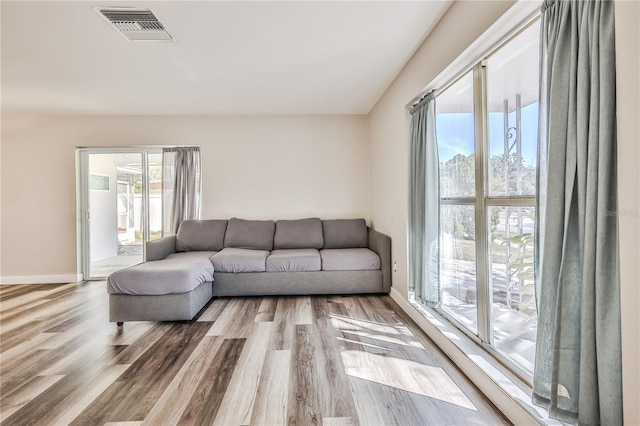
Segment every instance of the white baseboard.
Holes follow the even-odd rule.
[[[530,396],[512,382],[513,378],[495,366],[495,362],[485,361],[491,356],[449,323],[434,316],[427,318],[413,306],[396,290],[392,286],[390,296],[433,341],[513,424],[522,425],[559,424],[538,411],[538,407],[533,407],[530,402]],[[445,333],[449,335],[454,335],[458,343],[454,343]],[[466,344],[461,344],[462,340],[467,340]],[[460,346],[465,346],[463,350]]]
[[[83,280],[83,274],[66,274],[64,275],[44,275],[22,276],[4,276],[0,277],[0,285],[19,284],[54,284],[78,282]]]

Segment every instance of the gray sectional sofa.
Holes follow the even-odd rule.
[[[159,321],[190,320],[214,297],[231,296],[389,293],[391,284],[391,242],[389,237],[367,227],[364,219],[323,220],[316,218],[294,220],[262,221],[233,218],[229,220],[182,221],[177,234],[147,243],[145,262],[113,273],[107,278],[110,307],[110,321],[121,324],[125,321]]]

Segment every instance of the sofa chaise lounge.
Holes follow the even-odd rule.
[[[125,321],[162,321],[191,320],[213,297],[242,296],[389,293],[391,284],[391,241],[388,236],[367,227],[364,219],[323,220],[316,218],[294,220],[262,221],[233,218],[229,220],[188,220],[181,223],[177,234],[146,243],[145,262],[113,273],[108,278],[110,321],[120,325]]]

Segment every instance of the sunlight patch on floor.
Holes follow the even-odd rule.
[[[331,315],[331,322],[334,328],[343,332],[350,332],[355,333],[360,337],[374,339],[389,344],[408,346],[416,348],[423,349],[422,345],[411,333],[406,327],[402,326],[403,327],[385,325],[369,321],[366,321],[343,317],[335,315]]]
[[[359,345],[365,347],[371,348],[384,351],[389,351],[389,349],[384,347],[367,343],[362,342],[358,340],[338,337],[336,339],[340,341],[347,342],[351,344]]]
[[[356,350],[342,351],[342,359],[347,375],[356,378],[366,380],[421,395],[472,410],[478,410],[446,372],[441,367],[435,367],[400,358],[374,354]]]

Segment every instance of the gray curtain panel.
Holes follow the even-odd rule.
[[[536,276],[538,311],[538,326],[533,401],[548,408],[552,417],[571,423],[594,425],[622,425],[621,339],[617,205],[615,47],[614,42],[614,3],[610,1],[575,0],[547,1],[542,5],[539,170],[539,195],[537,201],[537,253]]]
[[[439,245],[440,223],[439,161],[436,134],[435,96],[431,91],[411,109],[410,137],[409,228],[409,290],[415,292],[415,299],[426,306],[437,306],[440,298],[439,277]]]
[[[200,147],[173,147],[163,149],[163,230],[165,235],[171,235],[176,234],[180,223],[184,220],[200,219],[201,166]]]

